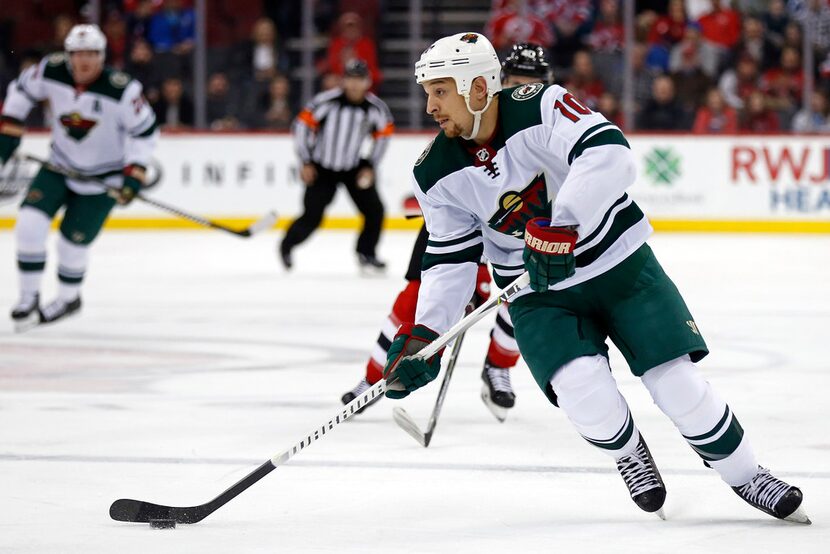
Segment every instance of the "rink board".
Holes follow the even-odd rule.
[[[636,134],[629,138],[638,166],[638,180],[629,191],[659,230],[718,232],[830,232],[830,143],[820,136],[746,136],[712,137]],[[155,156],[164,176],[161,184],[149,193],[155,199],[233,225],[244,226],[272,209],[282,216],[276,226],[283,227],[301,211],[303,187],[297,177],[298,164],[290,134],[212,134],[165,134],[161,139]],[[431,136],[426,134],[402,134],[393,137],[379,170],[379,189],[387,209],[387,228],[416,228],[420,223],[403,219],[402,201],[410,194],[410,170]],[[114,228],[162,229],[193,226],[138,201],[128,208],[115,210],[108,225]],[[355,228],[361,221],[346,194],[341,190],[328,210],[327,228]],[[48,152],[48,134],[33,133],[25,137],[20,151],[45,156]],[[0,205],[0,228],[13,226],[15,204]]]

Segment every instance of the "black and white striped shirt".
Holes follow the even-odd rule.
[[[362,158],[368,159],[376,167],[386,149],[389,138],[394,130],[393,120],[387,105],[374,94],[367,92],[365,100],[358,104],[353,104],[347,99],[343,90],[337,88],[317,94],[300,113],[294,123],[293,128],[297,152],[303,163],[313,162],[331,171],[347,171],[356,168]],[[371,148],[367,154],[363,154],[363,144],[371,137]]]

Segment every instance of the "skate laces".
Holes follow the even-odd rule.
[[[738,488],[739,494],[745,499],[750,502],[764,507],[773,511],[778,502],[791,487],[790,485],[771,475],[768,469],[764,468],[760,468],[758,473],[746,484]]]
[[[60,315],[65,312],[69,303],[59,298],[41,308],[41,312],[45,320],[49,320]]]
[[[37,306],[38,300],[38,295],[22,296],[17,303],[13,307],[13,312],[25,312],[29,311],[33,309]]]
[[[650,461],[650,458],[645,449],[642,442],[640,442],[634,452],[617,460],[617,468],[629,489],[631,496],[635,497],[640,494],[649,490],[660,487],[660,483]]]
[[[510,369],[500,368],[488,365],[486,368],[488,379],[491,385],[495,391],[510,393],[513,392],[510,379]]]

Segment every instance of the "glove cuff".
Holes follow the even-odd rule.
[[[123,185],[126,187],[133,189],[134,192],[138,192],[145,181],[146,173],[146,169],[144,166],[137,164],[129,164],[122,170],[125,177]]]
[[[576,232],[570,229],[559,227],[550,227],[550,218],[534,218],[527,222],[524,238],[526,247],[535,252],[548,255],[563,255],[572,254],[578,236]]]

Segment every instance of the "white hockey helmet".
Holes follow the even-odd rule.
[[[79,51],[97,51],[101,53],[102,61],[105,53],[107,43],[105,35],[97,25],[87,24],[79,24],[72,27],[64,41],[64,50],[68,53]]]
[[[451,78],[455,80],[458,93],[465,98],[467,108],[474,117],[473,131],[470,137],[463,137],[469,140],[477,135],[481,115],[489,106],[494,95],[502,90],[501,79],[501,64],[493,46],[485,36],[477,33],[460,33],[455,35],[441,38],[424,51],[415,65],[416,82],[420,84],[432,80],[442,78]],[[469,100],[472,83],[476,77],[482,77],[486,80],[488,97],[487,102],[482,110],[474,111],[470,106]]]

